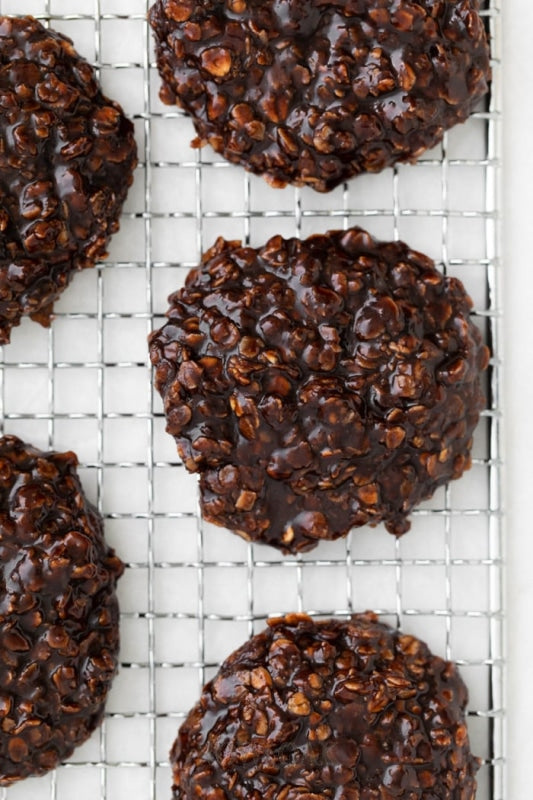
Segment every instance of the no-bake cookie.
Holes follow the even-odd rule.
[[[5,786],[28,776],[41,775],[55,767],[85,741],[102,720],[106,698],[117,667],[119,640],[116,582],[123,570],[123,564],[104,541],[102,519],[85,498],[76,470],[77,460],[73,453],[42,452],[11,436],[0,438],[0,785]]]
[[[78,55],[69,39],[44,27],[32,17],[16,18],[0,16],[0,343],[8,343],[12,327],[19,324],[22,315],[28,315],[45,326],[49,324],[54,302],[66,287],[75,271],[92,266],[105,255],[110,236],[118,230],[118,220],[137,161],[132,122],[126,119],[120,107],[102,94],[92,67]]]
[[[455,666],[432,654],[424,643],[378,622],[375,615],[356,615],[349,621],[314,621],[300,614],[271,621],[267,629],[250,640],[226,660],[215,678],[204,689],[200,700],[182,725],[171,753],[174,800],[260,800],[320,800],[474,800],[478,762],[471,754],[465,719],[467,690]]]
[[[488,351],[470,317],[472,303],[459,280],[441,275],[431,260],[400,242],[380,243],[359,228],[298,240],[275,237],[258,250],[220,239],[205,255],[201,266],[189,274],[184,288],[171,296],[167,324],[151,335],[150,350],[155,370],[155,384],[163,399],[168,431],[174,437],[187,470],[200,473],[202,511],[206,519],[234,530],[250,541],[266,542],[288,553],[311,549],[321,540],[344,536],[352,526],[385,522],[390,532],[400,534],[408,530],[410,510],[449,480],[460,477],[471,464],[472,435],[484,403],[479,374],[488,364]]]
[[[264,176],[273,186],[306,185],[323,192],[362,172],[375,172],[399,162],[416,160],[424,151],[440,142],[446,129],[466,120],[487,89],[490,75],[489,48],[477,0],[313,0],[157,0],[149,13],[157,44],[157,61],[163,84],[162,101],[182,107],[192,117],[198,136],[196,146],[208,143],[228,160]]]

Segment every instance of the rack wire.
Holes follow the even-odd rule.
[[[78,0],[24,0],[0,0],[0,13],[31,13],[74,39],[77,49],[97,66],[106,93],[118,99],[135,122],[141,157],[135,183],[107,261],[78,276],[57,306],[56,320],[48,333],[26,320],[0,355],[0,409],[6,430],[38,445],[77,451],[86,488],[106,519],[107,536],[128,565],[120,586],[122,630],[121,666],[100,731],[55,773],[0,791],[0,800],[89,800],[124,800],[133,795],[153,800],[170,796],[171,777],[167,754],[181,720],[223,657],[263,625],[267,615],[296,609],[323,616],[374,608],[384,619],[426,639],[433,649],[458,662],[470,690],[469,724],[474,751],[483,758],[477,800],[504,800],[504,737],[503,562],[501,484],[502,460],[501,414],[499,193],[500,159],[500,0],[488,0],[484,13],[492,36],[493,88],[489,106],[446,135],[443,145],[425,156],[417,166],[401,166],[377,176],[361,177],[325,196],[291,188],[279,192],[206,151],[191,151],[192,126],[182,113],[161,105],[144,0],[87,0],[82,14]],[[187,271],[219,234],[258,245],[273,233],[304,235],[359,223],[381,238],[402,238],[432,256],[444,270],[462,277],[475,302],[475,316],[493,352],[487,386],[489,405],[476,434],[473,469],[463,479],[442,490],[414,514],[412,532],[397,541],[382,529],[357,531],[346,540],[323,544],[309,555],[287,558],[203,523],[198,511],[195,479],[185,472],[165,431],[160,401],[152,392],[145,337],[166,310],[166,296],[182,284]]]

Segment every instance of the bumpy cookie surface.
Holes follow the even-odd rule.
[[[227,159],[265,177],[273,186],[308,185],[319,191],[327,191],[356,174],[378,171],[399,161],[411,161],[441,141],[444,131],[467,118],[488,88],[489,50],[477,0],[223,0],[157,0],[150,11],[150,20],[156,36],[158,66],[163,81],[162,100],[180,105],[192,116],[198,135],[197,145],[208,143]]]
[[[136,150],[132,123],[125,118],[120,107],[102,94],[91,66],[77,54],[70,40],[44,27],[30,16],[20,19],[0,16],[0,343],[9,342],[11,328],[20,323],[21,316],[26,315],[48,326],[54,302],[68,284],[74,271],[91,266],[105,255],[110,236],[118,230],[118,220],[136,164]]]
[[[167,323],[151,336],[150,350],[155,369],[155,385],[163,397],[168,429],[188,470],[200,472],[203,516],[254,541],[263,541],[290,553],[313,548],[319,540],[344,536],[352,526],[382,522],[397,535],[409,529],[408,515],[414,506],[469,467],[472,435],[484,403],[479,374],[487,365],[488,351],[470,317],[471,302],[459,280],[442,276],[430,260],[399,242],[381,244],[359,228],[298,240],[275,237],[259,250],[220,240],[205,255],[201,267],[190,272],[185,287],[171,297]]]
[[[266,631],[252,638],[225,661],[216,677],[204,689],[202,697],[181,728],[170,756],[174,775],[173,800],[300,800],[470,800],[475,797],[477,760],[471,755],[465,719],[467,691],[454,665],[433,655],[424,643],[378,622],[374,614],[355,615],[350,621],[314,621],[300,614],[272,621]]]
[[[85,498],[76,470],[77,460],[73,453],[44,453],[11,436],[0,438],[0,785],[7,785],[31,775],[40,775],[55,767],[85,741],[102,720],[106,698],[117,667],[119,640],[116,582],[124,566],[104,541],[102,520]]]

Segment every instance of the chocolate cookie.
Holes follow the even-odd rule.
[[[32,17],[18,19],[0,16],[0,343],[9,342],[11,328],[19,324],[22,315],[28,315],[45,326],[49,325],[54,301],[67,286],[74,271],[91,266],[105,255],[110,236],[118,230],[118,220],[137,161],[132,123],[125,118],[120,107],[102,94],[91,66],[76,53],[69,39],[44,27]]]
[[[268,628],[230,655],[214,679],[203,689],[202,698],[183,723],[171,753],[174,800],[256,799],[313,800],[474,800],[479,761],[471,755],[465,719],[467,690],[455,666],[433,655],[424,643],[378,622],[375,615],[370,613],[353,616],[350,621],[314,621],[302,614],[270,621]]]
[[[199,472],[204,518],[236,531],[248,540],[266,542],[288,553],[311,549],[321,539],[332,539],[346,534],[352,526],[385,522],[390,533],[402,534],[410,525],[407,518],[412,508],[469,467],[472,435],[484,403],[479,374],[488,364],[488,352],[470,318],[471,302],[459,280],[442,276],[430,260],[399,242],[380,244],[364,231],[356,228],[312,237],[304,241],[275,237],[258,250],[220,239],[205,255],[201,267],[190,272],[184,288],[170,297],[169,321],[150,337],[150,351],[155,370],[155,385],[163,397],[168,432],[174,436],[187,470]]]
[[[0,785],[5,786],[28,776],[41,775],[55,767],[85,741],[102,720],[106,698],[117,667],[119,640],[116,583],[123,570],[122,563],[105,543],[101,518],[85,498],[76,470],[77,460],[73,453],[43,453],[12,436],[0,438],[0,546],[1,568],[0,615]]]
[[[489,50],[477,0],[322,0],[157,0],[149,13],[156,39],[158,67],[163,81],[162,101],[182,107],[191,115],[198,135],[196,147],[208,143],[228,160],[264,176],[273,186],[305,185],[326,192],[354,175],[381,170],[398,162],[412,161],[441,141],[445,130],[466,119],[487,90],[490,75]]]

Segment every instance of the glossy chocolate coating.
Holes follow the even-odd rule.
[[[345,535],[352,526],[385,522],[390,532],[400,534],[408,530],[411,509],[470,466],[471,437],[484,403],[479,374],[488,363],[488,351],[470,317],[471,302],[459,280],[442,276],[430,260],[399,242],[381,244],[359,228],[298,240],[275,237],[258,250],[220,239],[188,277],[185,288],[171,296],[167,324],[152,334],[150,346],[156,386],[163,398],[168,432],[174,436],[186,468],[199,473],[204,518],[236,531],[249,540],[265,542],[290,553],[313,548],[319,540]]]
[[[248,170],[263,175],[273,186],[306,185],[325,192],[354,175],[381,170],[398,162],[412,161],[440,142],[445,131],[468,117],[489,86],[489,50],[477,0],[233,0],[157,0],[150,11],[150,21],[156,35],[158,67],[163,81],[162,101],[177,104],[192,116],[198,135],[197,146],[208,143],[231,162],[243,164]]]
[[[478,762],[471,754],[465,720],[467,690],[454,665],[433,655],[424,643],[378,622],[373,614],[354,615],[349,622],[334,620],[317,622],[301,614],[271,621],[268,628],[233,653],[223,664],[216,677],[204,689],[201,698],[180,729],[171,754],[174,779],[173,800],[418,800],[474,800]]]
[[[104,96],[98,86],[93,68],[76,53],[69,39],[44,27],[32,17],[17,19],[0,15],[0,343],[8,343],[12,327],[19,324],[22,315],[28,315],[45,326],[49,324],[54,301],[67,286],[74,271],[91,266],[105,255],[110,236],[118,230],[118,220],[137,161],[133,127],[118,105]]]
[[[26,777],[43,774],[55,767],[85,741],[102,720],[106,698],[117,667],[119,640],[116,582],[124,566],[104,541],[102,519],[85,498],[76,470],[77,460],[73,453],[44,453],[11,436],[0,438],[0,554],[1,564],[0,619],[0,785],[5,786]]]

